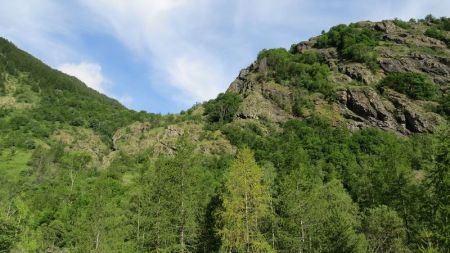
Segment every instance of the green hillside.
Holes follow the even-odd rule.
[[[52,69],[5,39],[0,40],[0,252],[341,252],[449,252],[450,244],[450,19],[428,16],[423,20],[366,22],[336,26],[309,41],[293,44],[291,48],[262,50],[250,66],[242,70],[227,90],[216,98],[177,114],[161,115],[129,110],[116,101],[89,88],[77,79]]]

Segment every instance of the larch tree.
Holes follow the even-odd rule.
[[[450,171],[450,128],[447,126],[439,129],[438,133],[439,139],[435,142],[437,142],[435,149],[435,163],[427,175],[427,181],[432,193],[430,200],[432,213],[431,228],[433,232],[436,244],[443,248],[450,249]]]
[[[244,148],[238,152],[236,159],[232,163],[225,176],[225,192],[223,198],[223,210],[220,214],[221,221],[223,226],[219,231],[222,242],[222,252],[274,252],[274,251],[264,236],[261,230],[261,224],[266,220],[270,218],[271,212],[270,206],[271,200],[271,195],[267,185],[263,183],[264,174],[262,170],[257,164],[250,149]]]
[[[338,180],[333,180],[327,183],[322,183],[322,177],[320,168],[300,166],[300,169],[291,172],[284,177],[281,184],[279,200],[280,204],[280,250],[284,252],[296,252],[300,253],[311,252],[365,252],[366,246],[364,235],[358,233],[359,223],[357,207]]]
[[[202,160],[200,156],[193,153],[193,148],[185,141],[181,141],[181,145],[174,157],[161,157],[156,161],[154,169],[150,174],[148,189],[144,190],[142,208],[145,210],[143,214],[145,220],[141,231],[146,251],[155,252],[195,252],[199,246],[200,228],[205,210],[213,190],[209,174],[201,165]]]

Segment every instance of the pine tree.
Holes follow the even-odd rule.
[[[435,150],[435,163],[427,177],[432,194],[431,199],[432,220],[431,222],[436,242],[440,247],[449,249],[450,245],[450,170],[450,127],[448,126],[439,129],[437,137],[439,136]]]
[[[322,177],[320,168],[308,167],[302,166],[301,168],[286,175],[280,187],[280,227],[280,245],[282,250],[288,252],[365,252],[366,246],[364,236],[356,232],[359,226],[357,206],[352,201],[350,197],[343,188],[341,183],[336,180],[331,181],[325,184],[322,183]]]
[[[405,244],[406,240],[406,230],[403,223],[404,223],[396,211],[384,205],[368,210],[367,215],[364,221],[364,231],[367,237],[369,245],[369,251],[374,253],[405,252],[409,252],[409,251]]]
[[[141,215],[143,219],[142,230],[140,233],[143,238],[145,251],[156,252],[196,252],[199,243],[198,240],[201,230],[200,226],[207,205],[213,191],[213,186],[210,179],[210,174],[201,167],[201,158],[197,155],[193,154],[193,148],[187,143],[182,141],[175,157],[162,157],[156,161],[154,170],[150,172],[148,181],[142,197],[143,201],[141,209],[144,210]]]
[[[225,252],[274,252],[261,231],[261,223],[270,216],[271,212],[270,206],[271,200],[270,191],[263,181],[264,174],[262,170],[257,164],[250,149],[244,147],[237,155],[236,159],[232,163],[225,176],[225,193],[223,197],[223,211],[220,215],[223,227],[220,229],[220,233],[222,241],[222,250]]]

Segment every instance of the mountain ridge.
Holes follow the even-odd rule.
[[[449,247],[450,131],[448,121],[450,114],[450,33],[450,19],[427,16],[424,20],[367,22],[336,26],[309,41],[294,44],[291,48],[262,50],[253,64],[242,70],[225,93],[177,114],[162,115],[129,110],[116,101],[94,91],[75,78],[50,68],[5,40],[0,39],[0,185],[0,252],[271,252],[348,252],[352,253],[421,252],[447,252]]]
[[[431,132],[436,125],[443,122],[442,117],[435,113],[425,108],[437,106],[435,101],[412,99],[405,95],[400,93],[389,87],[383,89],[384,95],[376,85],[390,74],[410,72],[427,74],[439,87],[439,91],[448,97],[450,66],[448,60],[450,51],[444,42],[425,35],[427,28],[423,28],[425,21],[417,23],[411,22],[401,24],[408,25],[408,30],[395,25],[398,20],[385,20],[378,22],[359,22],[346,27],[355,27],[354,29],[369,29],[380,33],[380,39],[372,49],[378,54],[374,62],[380,66],[373,72],[365,62],[360,63],[342,57],[335,46],[319,47],[319,42],[327,33],[293,45],[287,54],[317,54],[313,57],[322,58],[317,61],[329,67],[333,85],[339,87],[334,91],[335,100],[331,103],[325,99],[317,99],[312,103],[329,104],[332,110],[338,110],[350,128],[356,129],[361,128],[374,127],[406,134],[413,132]],[[229,87],[227,91],[236,92],[244,96],[254,96],[254,92],[258,93],[273,106],[269,106],[275,115],[282,114],[285,119],[292,118],[293,114],[290,108],[294,102],[292,85],[281,86],[264,77],[270,69],[264,57],[256,61],[248,67],[242,70],[236,79]],[[428,48],[438,48],[440,56],[421,53]],[[241,113],[241,117],[259,117],[250,113]],[[274,100],[287,100],[280,103]],[[413,44],[418,48],[411,48]],[[395,47],[396,51],[389,49]]]

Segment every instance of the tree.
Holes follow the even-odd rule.
[[[223,210],[220,214],[221,220],[223,226],[219,231],[222,241],[222,250],[225,252],[272,252],[273,250],[263,235],[261,228],[261,224],[270,217],[271,211],[270,209],[271,197],[269,189],[263,181],[264,175],[263,171],[257,164],[250,149],[248,148],[243,148],[238,153],[236,158],[232,163],[225,176],[225,192],[223,198]]]
[[[435,154],[435,163],[431,170],[427,176],[427,180],[432,193],[431,200],[431,208],[432,212],[431,214],[432,220],[431,222],[437,245],[443,248],[450,248],[450,172],[450,129],[447,125],[437,131],[437,136],[439,136],[439,140],[437,142]]]
[[[420,73],[413,73],[409,72],[405,73],[399,73],[392,73],[390,74],[380,82],[380,87],[386,86],[395,90],[401,93],[405,94],[413,99],[426,99],[430,100],[435,98],[437,93],[437,89],[434,83],[427,75]]]
[[[159,158],[152,169],[147,176],[145,187],[140,206],[142,219],[139,229],[140,237],[144,238],[142,247],[147,251],[156,252],[191,252],[196,251],[199,243],[198,240],[201,232],[200,227],[206,207],[214,189],[211,180],[211,176],[201,165],[202,158],[193,152],[193,147],[185,141],[181,140],[177,149],[177,154],[173,157],[168,156]]]
[[[238,109],[241,102],[242,102],[242,98],[236,93],[230,92],[225,93],[220,93],[216,99],[212,100],[205,104],[205,113],[208,117],[211,122],[218,122],[223,123],[230,122],[233,118],[234,115]]]
[[[298,169],[293,171],[285,176],[280,187],[280,220],[281,218],[280,246],[284,252],[365,252],[366,246],[366,242],[364,236],[357,232],[359,227],[358,209],[344,189],[339,181],[335,180],[325,184],[322,183],[322,177],[320,168],[302,166]]]
[[[2,217],[0,217],[0,252],[9,252],[12,248],[17,236],[16,236],[18,228],[16,227],[14,223],[6,218]]]
[[[403,220],[398,215],[396,211],[384,205],[367,210],[369,211],[364,222],[364,231],[368,239],[370,252],[379,253],[402,252],[409,252],[409,251],[405,244],[406,242],[406,231],[403,224]]]

